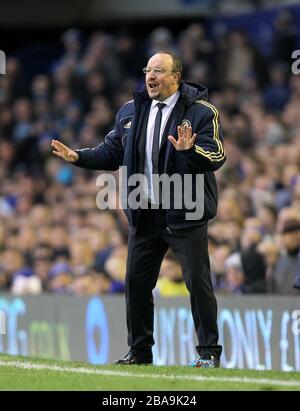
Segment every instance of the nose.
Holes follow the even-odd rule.
[[[152,78],[156,78],[156,75],[154,69],[152,69],[147,73],[146,77],[152,79]]]
[[[146,77],[146,83],[155,83],[156,79],[155,75],[148,74],[150,75]]]

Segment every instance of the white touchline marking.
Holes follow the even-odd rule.
[[[238,377],[223,377],[201,376],[166,375],[164,374],[145,374],[117,371],[94,369],[80,367],[76,368],[72,367],[63,367],[55,365],[47,365],[22,361],[6,361],[0,360],[0,366],[7,366],[26,369],[39,370],[47,370],[61,372],[66,372],[82,374],[102,375],[111,376],[129,377],[150,378],[174,379],[178,380],[201,381],[231,382],[245,383],[266,384],[295,387],[300,387],[300,381],[290,380],[291,381],[251,378],[246,377],[242,378]]]

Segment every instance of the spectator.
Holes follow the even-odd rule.
[[[169,252],[163,261],[161,267],[159,277],[156,288],[158,295],[165,297],[169,297],[188,296],[189,294],[184,281],[180,264],[179,262],[173,254],[174,253]]]
[[[241,256],[239,253],[232,253],[225,261],[225,277],[223,281],[221,281],[219,286],[217,289],[218,292],[224,294],[243,294],[243,286],[245,282],[245,274],[243,270]]]
[[[54,293],[65,294],[71,292],[71,284],[73,279],[72,272],[71,268],[69,264],[60,262],[53,265],[49,271],[49,290]]]
[[[289,217],[284,218],[280,226],[280,238],[283,248],[283,252],[278,261],[275,267],[273,277],[274,286],[273,291],[278,294],[287,295],[299,295],[299,290],[293,288],[298,265],[298,255],[300,247],[300,216],[298,213],[297,218]]]
[[[11,293],[14,295],[23,295],[32,294],[30,295],[39,294],[42,290],[42,286],[40,278],[38,276],[34,275],[33,271],[29,268],[24,268],[18,271],[13,275],[13,279],[11,289]]]
[[[259,243],[259,244],[257,248],[258,252],[263,256],[265,265],[266,265],[266,276],[265,274],[266,282],[266,289],[268,293],[272,293],[273,287],[273,275],[274,269],[279,258],[280,251],[278,246],[275,241],[273,241],[269,239],[270,240],[265,240]]]

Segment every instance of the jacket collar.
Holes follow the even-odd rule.
[[[208,91],[206,87],[202,85],[190,82],[181,82],[179,89],[180,93],[186,106],[193,104],[197,100],[203,99],[207,100],[208,96]],[[151,100],[148,95],[146,87],[142,89],[133,91],[133,97],[135,102],[140,104],[146,101],[150,102]]]

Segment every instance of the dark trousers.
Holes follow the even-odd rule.
[[[217,305],[211,282],[210,267],[208,252],[207,225],[206,221],[201,225],[186,229],[168,231],[165,223],[164,210],[142,210],[140,224],[135,234],[129,234],[126,280],[126,306],[128,337],[128,344],[134,352],[142,356],[151,357],[154,343],[153,335],[154,309],[152,290],[155,288],[161,264],[165,254],[169,247],[174,251],[181,264],[185,282],[190,294],[191,309],[199,345],[196,347],[199,354],[210,353],[220,357],[222,348],[218,343],[217,312]]]

